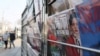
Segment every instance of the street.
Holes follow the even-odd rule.
[[[9,49],[9,43],[8,45],[8,49],[4,49],[4,47],[0,47],[0,56],[21,56],[21,39],[16,39],[14,43],[15,43],[15,48],[11,47],[13,48]]]

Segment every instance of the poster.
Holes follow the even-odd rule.
[[[55,28],[55,24],[53,23],[53,19],[55,18],[51,17],[53,18],[48,18],[51,20],[48,20],[47,24],[48,22],[48,34],[47,38],[50,40],[57,41],[56,33],[54,32],[56,32]],[[60,56],[57,45],[57,43],[51,42],[48,41],[47,49],[48,48],[47,50],[48,52],[47,51],[48,55],[46,56]]]
[[[34,23],[33,28],[31,25],[27,26],[27,41],[30,45],[32,49],[38,51],[36,52],[40,52],[41,46],[40,40],[39,37],[40,39],[40,34],[39,30],[38,25],[37,23]]]
[[[70,13],[69,14],[68,27],[69,25],[68,29],[69,27],[69,33],[68,38],[67,38],[65,43],[72,44],[72,45],[81,46],[80,34],[78,26],[78,20],[76,19],[78,19],[76,14],[77,14],[75,10],[76,9],[73,9],[69,11]],[[66,53],[67,55],[65,56],[82,56],[82,50],[80,49],[69,46],[66,46]]]
[[[78,15],[78,19],[80,34],[82,46],[90,48],[97,49],[99,50],[100,48],[100,0],[82,0],[85,1],[81,4],[77,6],[76,7],[77,13],[78,11],[77,17]],[[95,52],[91,52],[84,50],[83,51],[83,56],[100,56],[100,54],[99,54]]]
[[[49,27],[48,32],[48,39],[51,40],[60,42],[65,43],[67,43],[75,45],[81,46],[81,44],[79,32],[77,19],[75,10],[73,9],[71,10],[67,10],[63,12],[59,13],[49,17],[48,20],[48,27],[49,25],[48,29]],[[52,42],[48,42],[48,44],[49,46],[47,47],[51,49],[48,49],[48,53],[52,55],[50,56],[81,56],[82,55],[82,51],[79,49],[64,45]]]

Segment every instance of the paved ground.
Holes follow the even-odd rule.
[[[15,42],[14,42],[16,47],[14,48],[12,47],[11,49],[7,48],[9,49],[4,49],[4,47],[0,47],[0,56],[21,56],[21,39],[16,39]]]

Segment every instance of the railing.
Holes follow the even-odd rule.
[[[75,45],[67,43],[56,41],[47,39],[47,41],[57,43],[63,45],[72,47],[84,50],[93,52],[100,53],[100,50],[95,49],[86,47],[80,46]],[[33,37],[36,39],[42,40],[41,39],[43,38],[39,38]]]
[[[47,39],[49,40],[46,41],[48,41],[60,44],[72,47],[84,50],[90,51],[98,53],[100,53],[100,50],[89,48],[81,46],[79,46],[71,44],[61,42],[52,40]]]

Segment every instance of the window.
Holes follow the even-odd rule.
[[[69,9],[70,5],[69,7],[69,3],[68,0],[56,0],[55,2],[50,4],[49,6],[48,4],[48,11],[49,15],[51,15],[55,13],[63,11],[67,9]],[[49,4],[51,1],[52,0],[49,0]]]

